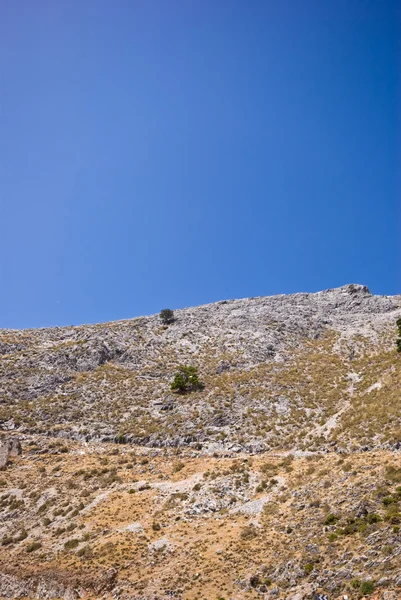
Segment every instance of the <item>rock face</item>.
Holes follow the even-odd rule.
[[[22,451],[20,442],[17,438],[13,437],[14,438],[6,438],[0,439],[0,470],[5,469],[10,458],[11,457],[21,455]]]
[[[158,315],[96,325],[18,331],[0,330],[0,399],[0,425],[27,433],[38,432],[81,440],[112,441],[116,439],[151,446],[178,446],[196,444],[224,448],[231,443],[250,451],[286,446],[302,449],[315,445],[360,443],[370,447],[399,442],[394,429],[377,428],[374,439],[353,422],[354,430],[350,436],[350,415],[355,414],[367,394],[379,406],[372,418],[381,418],[385,400],[393,383],[395,321],[400,315],[400,297],[373,296],[366,286],[353,284],[313,294],[306,293],[223,301],[208,305],[175,311],[175,321],[166,327]],[[205,384],[203,391],[172,399],[169,386],[179,364],[196,365]],[[373,370],[368,367],[369,357],[380,356]]]
[[[12,599],[17,598],[37,598],[50,599],[74,600],[79,597],[74,591],[54,582],[47,582],[43,580],[38,580],[33,578],[22,580],[17,577],[0,573],[0,590],[3,597]]]

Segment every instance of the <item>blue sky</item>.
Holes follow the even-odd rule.
[[[373,0],[79,0],[2,0],[0,8],[0,327],[33,327],[113,320],[229,298],[318,290],[354,282],[367,284],[375,294],[400,294],[399,131],[399,52],[400,18],[397,1]]]

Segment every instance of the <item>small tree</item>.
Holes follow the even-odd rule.
[[[396,344],[398,352],[401,352],[401,318],[397,319],[396,323],[398,330],[398,339],[396,340]]]
[[[173,310],[169,309],[162,309],[160,313],[160,317],[162,321],[166,326],[174,321],[174,314]]]
[[[204,388],[204,384],[199,380],[197,367],[192,366],[180,366],[179,369],[175,375],[170,387],[172,391],[175,391],[179,393],[184,393],[198,390],[202,390]]]

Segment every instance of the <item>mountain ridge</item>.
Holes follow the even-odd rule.
[[[401,295],[373,294],[367,285],[352,283],[350,284],[345,284],[339,287],[329,288],[315,292],[299,292],[283,293],[237,298],[228,298],[197,305],[192,305],[174,309],[175,313],[201,308],[213,307],[215,305],[253,300],[260,300],[270,298],[286,298],[306,296],[314,296],[331,293],[353,291],[353,293],[362,293],[380,298],[397,299],[401,298]],[[86,327],[104,325],[112,323],[122,323],[138,319],[158,317],[160,313],[152,313],[150,314],[140,315],[107,321],[102,321],[90,323],[83,323],[67,325],[58,325],[31,327],[15,328],[6,327],[0,328],[0,332],[16,332],[21,331],[32,332],[42,330],[57,329],[69,329],[72,327]]]

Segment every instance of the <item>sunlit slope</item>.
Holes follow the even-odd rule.
[[[0,421],[2,429],[18,428],[22,432],[66,436],[78,440],[127,441],[150,446],[177,446],[186,445],[256,451],[275,449],[320,449],[327,446],[350,449],[366,446],[371,448],[390,447],[401,440],[400,395],[401,355],[395,351],[396,320],[401,314],[400,297],[373,296],[365,286],[350,285],[314,294],[298,294],[225,301],[175,312],[175,322],[165,327],[158,315],[97,325],[20,331],[0,330]],[[197,366],[205,385],[204,390],[183,395],[172,394],[169,383],[180,364]]]

